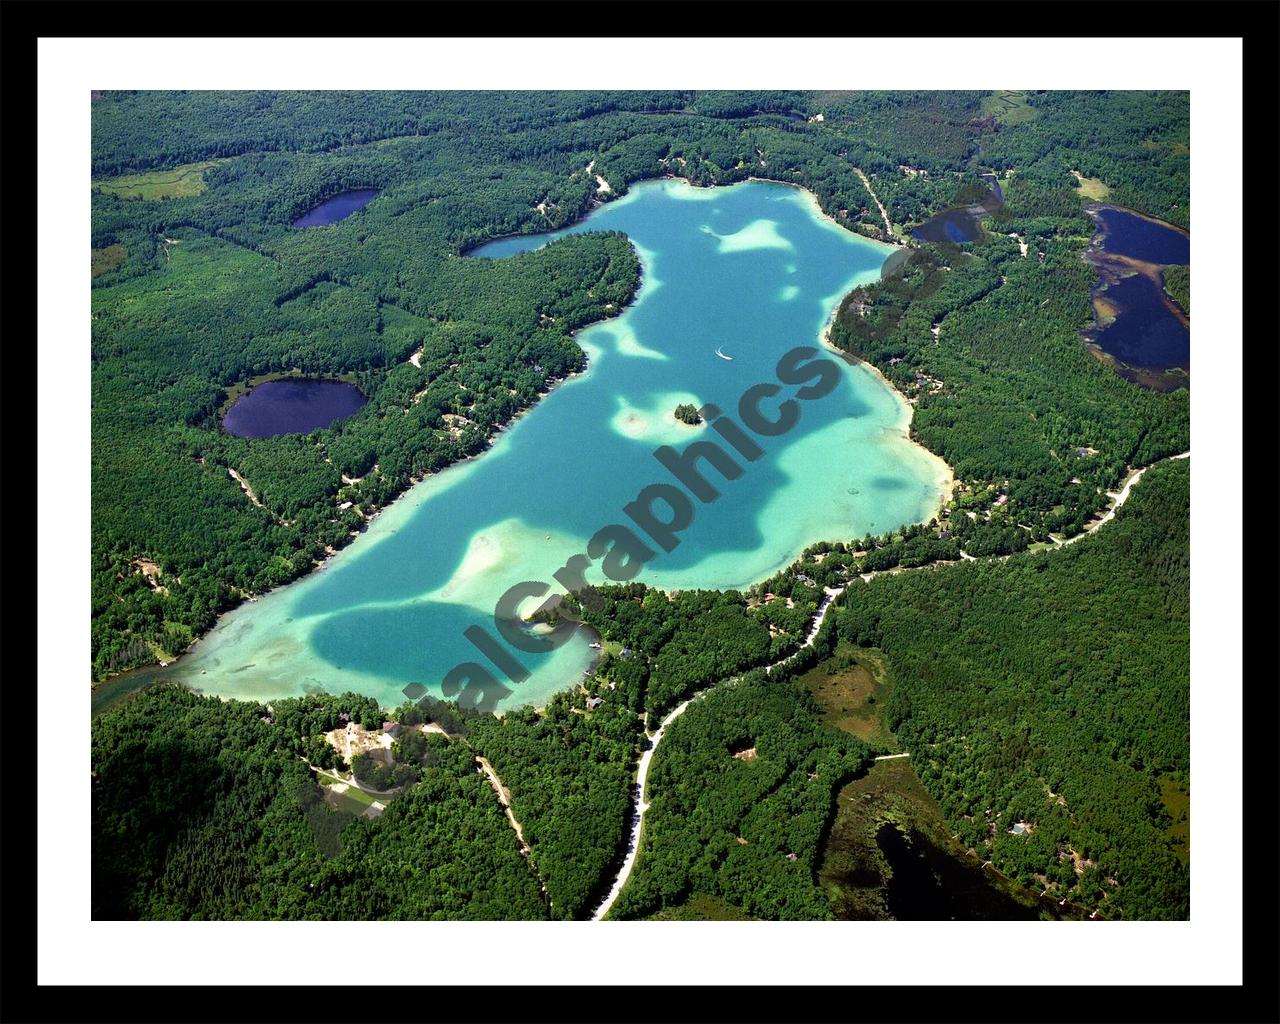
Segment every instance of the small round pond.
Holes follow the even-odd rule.
[[[237,437],[258,438],[308,432],[328,426],[357,412],[366,402],[365,396],[352,384],[334,380],[294,378],[267,381],[256,386],[232,405],[223,418],[223,428]]]

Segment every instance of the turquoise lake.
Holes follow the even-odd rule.
[[[622,315],[579,332],[589,369],[557,387],[499,435],[486,453],[432,476],[408,491],[320,571],[231,612],[183,658],[160,673],[207,693],[253,700],[356,689],[394,707],[410,682],[439,697],[443,675],[460,662],[482,662],[509,690],[497,708],[534,704],[581,679],[594,655],[582,633],[549,655],[518,654],[531,677],[511,684],[462,635],[476,623],[493,634],[493,604],[508,587],[525,580],[553,582],[552,573],[608,523],[634,525],[621,511],[646,484],[673,480],[652,454],[657,447],[719,437],[705,425],[691,428],[673,418],[677,403],[715,403],[735,417],[739,396],[753,384],[774,381],[778,358],[796,346],[816,346],[839,300],[857,284],[875,280],[892,248],[854,235],[823,216],[811,194],[783,184],[748,182],[712,190],[664,179],[641,183],[567,232],[499,240],[472,252],[467,258],[508,258],[578,230],[621,230],[631,238],[644,263],[641,290]],[[911,408],[871,370],[823,350],[840,368],[841,384],[827,396],[802,403],[799,423],[780,438],[753,437],[767,453],[729,482],[709,468],[704,475],[723,493],[718,501],[701,505],[677,547],[646,562],[637,580],[666,589],[747,587],[790,563],[812,541],[850,539],[933,517],[950,476],[943,462],[908,440]],[[794,389],[762,404],[768,415]],[[586,576],[592,582],[606,582],[597,562]]]

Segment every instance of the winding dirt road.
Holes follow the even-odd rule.
[[[889,216],[886,209],[873,190],[871,185],[867,177],[861,169],[854,168],[855,172],[858,176],[869,194],[879,209],[885,226],[886,240],[893,240],[892,228]]]

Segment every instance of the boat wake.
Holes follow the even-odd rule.
[[[722,347],[718,347],[715,351],[715,354],[721,358],[727,361],[732,361],[733,357],[727,355],[722,351]]]

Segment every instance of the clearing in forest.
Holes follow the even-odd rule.
[[[985,114],[994,115],[1000,124],[1008,126],[1016,125],[1035,120],[1038,115],[1037,111],[1027,102],[1027,91],[999,90],[987,96],[982,103],[982,110]]]
[[[124,198],[140,198],[147,201],[196,196],[206,190],[203,173],[226,160],[210,160],[183,165],[167,170],[151,171],[99,180],[93,183],[94,190]]]

